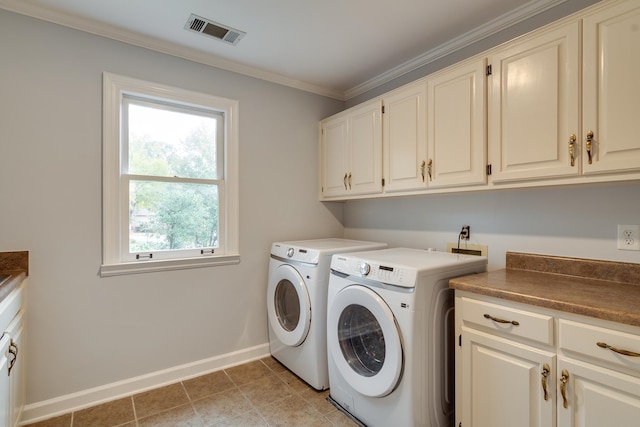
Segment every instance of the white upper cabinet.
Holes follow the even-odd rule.
[[[406,86],[383,97],[384,101],[383,128],[384,133],[383,144],[383,153],[385,188],[386,192],[402,191],[425,188],[427,184],[427,156],[426,133],[426,84],[423,79],[416,83]]]
[[[578,175],[580,171],[579,162],[575,161],[578,151],[577,134],[579,130],[579,77],[580,73],[579,52],[579,22],[575,22],[531,36],[506,45],[490,57],[489,142],[493,182]]]
[[[428,159],[426,163],[429,188],[481,184],[487,183],[486,124],[485,106],[486,102],[486,60],[482,58],[459,65],[438,73],[427,79],[427,147]]]
[[[382,106],[381,101],[377,100],[348,110],[321,121],[320,159],[321,179],[321,198],[381,193],[382,189],[382,139],[381,116]]]
[[[640,1],[626,1],[583,17],[583,106],[582,163],[585,174],[619,171],[640,171],[640,135],[638,127],[640,115]],[[587,151],[589,143],[590,139],[590,155]]]
[[[640,133],[634,127],[640,115],[640,0],[606,0],[573,15],[380,96],[375,100],[322,121],[321,152],[321,198],[342,199],[425,193],[570,184],[640,180]]]

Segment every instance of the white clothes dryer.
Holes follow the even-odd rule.
[[[329,385],[327,361],[326,328],[327,293],[331,256],[335,253],[384,248],[387,244],[334,238],[300,241],[278,242],[272,244],[268,278],[267,295],[268,330],[270,351],[273,356],[291,371],[315,389],[324,391]]]
[[[486,271],[487,258],[483,257],[401,248],[333,255],[328,295],[327,337],[330,391],[330,400],[365,426],[379,426],[412,427],[416,426],[449,427],[453,424],[454,396],[454,339],[453,292],[448,287],[448,278]]]

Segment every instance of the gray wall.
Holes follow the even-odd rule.
[[[348,202],[344,208],[345,236],[349,238],[367,238],[386,242],[393,246],[424,248],[433,247],[443,252],[448,242],[457,243],[458,234],[462,225],[471,225],[471,243],[489,246],[489,269],[504,268],[506,251],[512,251],[640,263],[640,252],[618,250],[616,246],[617,224],[640,224],[640,182],[631,182],[622,184],[559,187],[452,194],[445,194]]]
[[[344,207],[345,223],[345,237],[386,241],[391,245],[424,248],[431,246],[444,251],[448,242],[457,242],[457,236],[462,225],[471,225],[471,243],[489,245],[489,269],[504,267],[506,250],[633,262],[640,263],[640,252],[621,251],[616,248],[617,224],[640,224],[640,183],[635,183],[477,192],[347,202]],[[347,101],[346,106],[350,107],[441,69],[594,4],[598,0],[568,0],[560,5],[510,28],[504,30],[414,71]]]
[[[38,402],[105,384],[267,343],[265,296],[269,248],[273,240],[343,236],[342,205],[324,205],[317,201],[317,121],[342,109],[344,103],[158,53],[0,10],[0,251],[30,250],[30,273],[28,295],[28,403]],[[240,265],[103,278],[97,277],[101,259],[101,169],[102,75],[105,71],[240,100],[240,235],[241,261]]]

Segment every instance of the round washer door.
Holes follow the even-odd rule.
[[[271,277],[268,285],[267,302],[268,317],[272,329],[279,340],[285,345],[294,347],[300,345],[307,337],[311,321],[311,307],[309,295],[306,285],[302,277],[292,266],[284,264],[277,267]]]
[[[328,310],[328,347],[330,356],[343,379],[360,394],[371,397],[381,397],[393,392],[400,379],[403,365],[403,353],[400,332],[393,313],[384,300],[371,289],[360,285],[351,285],[338,292]]]

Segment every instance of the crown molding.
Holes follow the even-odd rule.
[[[348,100],[384,84],[448,55],[523,21],[560,4],[568,0],[534,0],[506,14],[500,16],[472,30],[410,60],[348,90],[344,94],[344,99]]]
[[[344,93],[339,91],[291,78],[275,73],[210,54],[205,52],[140,34],[83,17],[68,14],[41,7],[22,0],[0,0],[0,8],[13,12],[78,30],[166,54],[255,78],[339,100],[344,102]]]

